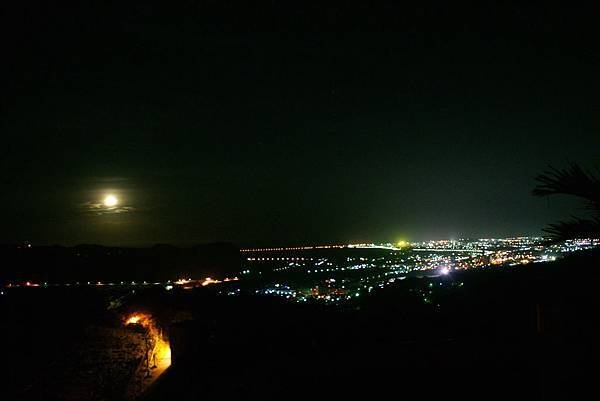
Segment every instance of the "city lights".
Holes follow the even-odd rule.
[[[244,293],[280,297],[297,302],[315,301],[330,304],[349,301],[360,296],[363,290],[367,294],[395,285],[408,277],[438,277],[452,280],[453,272],[475,269],[517,267],[538,263],[555,261],[570,253],[594,248],[600,244],[600,240],[594,239],[569,240],[559,243],[549,243],[542,237],[501,238],[438,240],[419,242],[409,242],[399,241],[395,244],[358,244],[299,247],[243,249],[239,276],[197,278],[183,277],[173,281],[159,282],[142,281],[116,282],[88,281],[84,283],[38,283],[32,280],[16,283],[6,283],[5,288],[48,288],[59,285],[69,286],[130,287],[134,292],[137,287],[160,286],[166,291],[174,291],[178,289],[191,290],[215,286],[219,295],[238,296]],[[134,314],[126,324],[138,324],[144,318]],[[249,280],[255,283],[249,288],[246,284]]]

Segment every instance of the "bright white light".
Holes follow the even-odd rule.
[[[116,205],[118,203],[118,199],[113,195],[107,195],[104,199],[103,204],[108,207],[112,207]]]
[[[450,270],[448,267],[443,267],[440,272],[441,272],[441,274],[445,275],[449,274]]]

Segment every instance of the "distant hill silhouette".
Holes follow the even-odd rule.
[[[90,244],[84,244],[71,247],[57,246],[47,246],[33,247],[10,245],[0,245],[0,255],[3,267],[0,271],[0,283],[27,281],[57,283],[80,281],[123,281],[127,280],[152,281],[175,279],[183,277],[199,278],[208,276],[219,277],[235,274],[239,271],[239,249],[232,244],[226,243],[213,243],[184,248],[166,244],[160,244],[147,248],[108,247]]]

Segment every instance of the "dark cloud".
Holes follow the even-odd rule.
[[[89,202],[81,205],[81,209],[83,213],[88,214],[100,216],[105,215],[115,215],[127,213],[133,213],[137,211],[134,207],[130,206],[123,205],[113,206],[107,206],[103,203],[97,203]]]

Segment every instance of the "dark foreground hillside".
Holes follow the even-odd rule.
[[[193,311],[194,320],[171,326],[173,365],[147,396],[148,400],[187,399],[273,399],[304,397],[316,398],[427,399],[442,397],[469,399],[517,399],[542,400],[587,399],[593,384],[599,353],[597,342],[599,255],[587,254],[553,264],[457,273],[445,279],[407,279],[350,307],[337,309],[302,305],[287,305],[262,299],[220,299]]]
[[[598,338],[598,295],[600,254],[578,255],[556,263],[452,273],[442,278],[408,278],[350,304],[338,307],[287,303],[275,298],[215,295],[218,286],[188,290],[141,289],[101,287],[51,288],[19,288],[6,290],[0,301],[2,343],[8,372],[2,376],[3,399],[36,400],[132,400],[130,390],[140,358],[141,339],[136,332],[123,326],[122,317],[131,311],[144,310],[152,314],[168,334],[172,353],[172,366],[140,396],[147,400],[218,400],[304,398],[345,399],[489,399],[567,400],[594,399],[595,374],[599,359]]]

